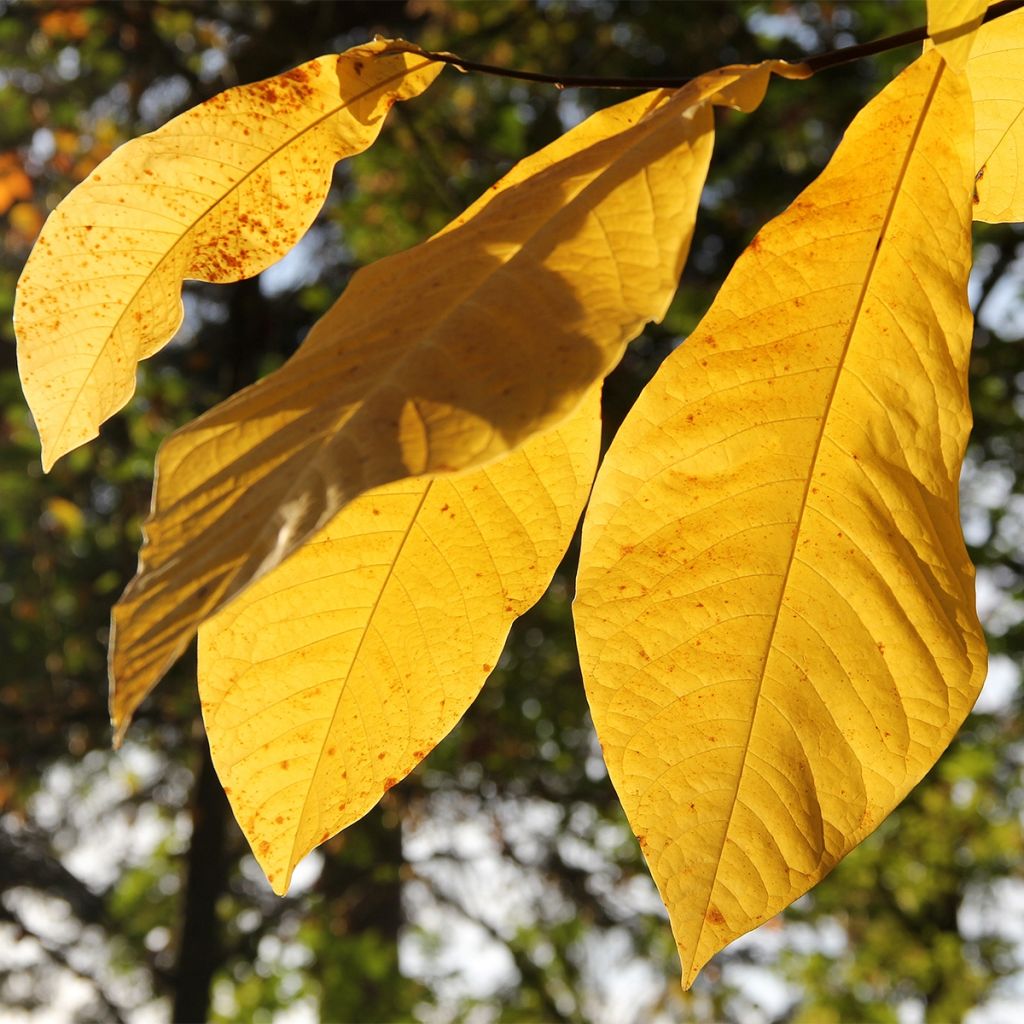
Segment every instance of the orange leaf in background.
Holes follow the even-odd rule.
[[[23,169],[18,153],[12,151],[0,153],[0,215],[5,214],[17,200],[25,200],[30,199],[33,193],[32,182]]]
[[[48,11],[39,17],[39,27],[44,33],[52,38],[62,40],[67,39],[76,40],[85,38],[90,33],[90,22],[82,10],[69,9]]]

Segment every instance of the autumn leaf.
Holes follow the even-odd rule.
[[[912,65],[858,115],[825,172],[750,244],[696,332],[668,359],[630,413],[602,466],[585,523],[575,614],[584,679],[609,771],[672,918],[686,987],[711,955],[803,894],[880,823],[935,761],[972,707],[986,670],[985,647],[974,604],[973,575],[958,523],[958,476],[971,420],[965,384],[972,327],[966,292],[971,252],[972,121],[965,76],[950,72],[934,50]]]
[[[32,197],[32,182],[25,173],[17,153],[13,151],[0,153],[0,215],[6,214],[18,200],[26,200]]]
[[[133,712],[209,615],[280,562],[359,494],[401,478],[469,469],[508,453],[534,433],[555,426],[617,362],[627,341],[668,309],[689,244],[712,145],[712,103],[749,107],[760,101],[771,72],[798,77],[805,73],[780,62],[715,71],[679,91],[649,93],[601,111],[548,147],[525,159],[452,224],[424,244],[360,270],[333,308],[315,325],[297,354],[280,370],[223,403],[170,437],[158,455],[156,492],[137,574],[115,609],[111,660],[112,714],[120,735]]]
[[[408,54],[381,55],[382,41],[313,60],[276,77],[226,91],[173,119],[161,128],[120,147],[58,206],[46,223],[19,281],[15,309],[19,366],[24,390],[41,436],[45,470],[68,451],[96,436],[101,423],[125,405],[134,391],[137,362],[159,350],[174,334],[182,319],[181,286],[185,278],[224,283],[255,275],[283,256],[310,226],[325,198],[336,161],[366,149],[374,141],[393,102],[420,94],[437,75],[442,65]]]
[[[958,71],[963,69],[969,57],[988,4],[988,0],[927,0],[927,24],[929,37],[951,68]]]
[[[976,220],[998,223],[1024,220],[1024,124],[1024,10],[1017,10],[986,25],[980,30],[966,68],[974,104],[977,181],[975,187],[977,199],[973,214]]]
[[[90,24],[87,12],[79,10],[51,10],[42,14],[39,19],[39,26],[45,34],[55,39],[71,39],[76,40],[83,39],[89,34]]]
[[[458,476],[402,481],[368,492],[347,507],[291,557],[200,628],[199,685],[212,756],[234,811],[275,891],[286,892],[294,865],[311,849],[365,814],[387,790],[414,768],[459,720],[496,663],[511,623],[541,596],[566,549],[588,495],[597,461],[601,430],[599,389],[594,390],[567,421],[485,468]]]

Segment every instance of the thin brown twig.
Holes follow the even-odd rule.
[[[427,51],[413,44],[395,40],[384,52],[407,51],[441,63],[454,66],[465,72],[474,72],[541,84],[548,84],[560,89],[573,88],[641,89],[678,88],[692,81],[695,76],[675,77],[613,77],[577,75],[560,75],[516,69],[467,60],[449,52]],[[811,56],[794,66],[807,68],[811,74],[925,40],[928,36],[927,25],[914,28],[870,42],[843,47]],[[988,8],[983,19],[984,24],[1024,6],[1024,0],[1000,0]]]

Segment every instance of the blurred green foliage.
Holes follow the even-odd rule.
[[[140,369],[138,396],[92,443],[41,475],[36,437],[19,392],[10,319],[15,281],[44,215],[113,147],[231,84],[257,79],[382,33],[483,61],[536,70],[645,76],[693,74],[728,62],[799,56],[894,32],[924,21],[922,3],[759,2],[709,3],[424,0],[330,3],[216,2],[0,3],[0,154],[13,153],[32,181],[32,197],[12,203],[0,219],[0,922],[0,984],[4,1020],[28,1019],[55,1003],[79,1020],[129,1020],[150,1007],[160,1018],[268,1021],[288,1009],[322,1021],[835,1021],[958,1020],[995,998],[1023,1007],[1020,937],[1005,917],[1022,884],[1021,579],[1024,372],[1012,308],[1021,291],[1015,230],[980,228],[975,307],[982,307],[971,383],[977,420],[963,495],[972,554],[980,568],[987,624],[1008,685],[1005,699],[973,717],[947,756],[886,824],[790,912],[720,955],[684,997],[667,924],[601,764],[577,669],[569,615],[575,548],[545,598],[516,625],[500,664],[461,726],[373,813],[312,856],[288,899],[272,897],[212,779],[195,696],[194,659],[185,658],[145,706],[122,753],[109,751],[104,650],[110,606],[133,571],[157,444],[170,430],[283,362],[358,265],[420,241],[454,216],[515,162],[618,93],[553,89],[447,71],[424,98],[397,108],[378,145],[338,171],[327,205],[296,257],[262,279],[219,288],[188,284],[180,338]],[[691,257],[669,316],[635,343],[607,384],[605,402],[609,436],[661,359],[695,327],[741,248],[820,171],[854,112],[914,55],[910,47],[797,83],[777,81],[755,116],[724,114]]]

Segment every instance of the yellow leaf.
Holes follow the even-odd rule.
[[[954,70],[962,70],[969,57],[988,4],[988,0],[927,0],[927,24],[930,40]]]
[[[994,223],[1024,221],[1024,10],[1019,10],[988,23],[980,30],[966,69],[974,102],[976,163],[977,169],[975,219]]]
[[[985,646],[974,608],[973,575],[958,523],[958,476],[971,420],[965,385],[972,325],[965,294],[971,253],[972,127],[966,83],[932,51],[906,70],[856,118],[825,172],[783,214],[763,229],[737,263],[704,321],[658,372],[631,412],[602,466],[585,522],[575,618],[587,691],[610,773],[671,916],[686,985],[721,946],[774,915],[825,875],[843,855],[870,833],[927,771],[972,707],[985,672]]]
[[[169,437],[158,455],[156,492],[138,573],[115,609],[111,659],[112,714],[119,731],[208,615],[280,562],[349,501],[370,489],[407,477],[469,469],[501,456],[569,414],[648,320],[665,315],[690,241],[712,144],[712,102],[743,106],[759,101],[772,71],[798,77],[803,72],[772,61],[759,67],[722,69],[679,91],[647,94],[599,112],[550,146],[523,161],[450,226],[423,244],[362,269],[286,366]]]
[[[286,892],[294,865],[310,850],[365,814],[386,791],[409,773],[460,719],[496,663],[511,622],[540,598],[571,539],[596,469],[601,429],[599,390],[595,388],[569,420],[485,468],[458,476],[402,481],[367,493],[344,509],[308,543],[200,628],[199,689],[213,758],[236,815],[275,891]]]
[[[121,146],[58,206],[46,223],[19,281],[15,309],[19,367],[24,389],[42,439],[44,469],[63,454],[97,435],[100,424],[124,406],[134,392],[136,363],[160,349],[174,334],[182,320],[181,283],[187,278],[226,283],[255,275],[285,254],[310,226],[327,194],[335,161],[362,151],[374,141],[393,102],[420,94],[443,66],[409,54],[379,55],[383,41],[312,60],[279,76],[229,90],[180,115],[156,131]]]

